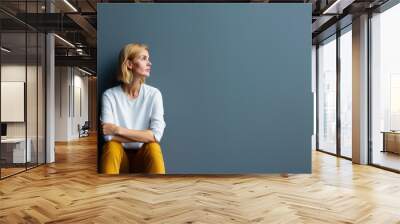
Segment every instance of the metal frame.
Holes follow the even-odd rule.
[[[25,24],[25,79],[24,92],[25,90],[24,97],[24,110],[25,130],[25,169],[26,171],[28,167],[27,164],[28,159],[27,150],[28,146],[27,137],[28,128],[27,111],[27,91],[28,71],[28,25],[27,23],[23,23]],[[27,0],[25,2],[25,12],[27,12]],[[27,18],[27,13],[25,13],[25,22]]]
[[[399,173],[400,175],[400,170],[395,169],[388,167],[383,166],[376,164],[368,164],[368,165],[378,168],[388,171],[396,173]]]
[[[44,141],[44,155],[44,163],[42,164],[46,164],[47,162],[47,79],[48,75],[47,64],[47,38],[48,34],[46,31],[44,34],[44,49],[45,47],[44,54],[45,52],[44,59],[44,75],[45,73],[44,80],[44,112],[43,110],[44,116],[44,137],[43,135]],[[45,12],[48,13],[48,0],[45,0],[46,7],[45,8]]]
[[[319,136],[319,101],[318,103],[319,97],[319,77],[318,73],[319,67],[318,63],[319,59],[319,55],[318,51],[319,47],[319,43],[317,46],[316,44],[316,64],[315,62],[316,68],[316,73],[315,71],[316,77],[315,76],[316,84],[316,98],[315,103],[316,101],[316,116],[315,114],[316,120],[316,137],[315,141],[316,145],[316,150],[320,149],[319,148],[319,140],[318,142]]]
[[[368,148],[367,163],[373,165],[372,160],[373,160],[372,149],[372,99],[371,95],[372,91],[372,78],[371,73],[372,65],[371,61],[372,51],[372,45],[371,38],[372,40],[371,25],[372,14],[370,11],[368,14],[367,28],[368,26],[367,35],[367,44],[368,48],[367,59],[367,67],[368,65],[367,74],[367,82],[368,86],[367,95],[367,121],[368,119],[367,129]]]
[[[341,91],[340,87],[341,83],[341,75],[340,54],[340,49],[341,39],[340,41],[341,34],[341,30],[337,29],[336,32],[336,153],[340,158],[341,154],[341,113],[341,109],[340,105],[341,101]]]

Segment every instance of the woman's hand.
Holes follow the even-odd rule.
[[[103,123],[102,126],[102,130],[104,135],[117,135],[118,133],[118,129],[120,127],[116,125],[111,123]]]

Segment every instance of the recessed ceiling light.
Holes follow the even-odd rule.
[[[68,5],[74,12],[78,12],[78,10],[69,2],[67,1],[69,0],[64,0],[64,3]]]
[[[322,14],[342,14],[344,9],[354,2],[356,0],[336,0],[325,10],[324,10]]]
[[[78,67],[78,71],[79,70],[84,73],[90,76],[93,75],[87,71],[82,69]]]
[[[60,36],[56,34],[53,35],[68,45],[73,48],[75,48],[75,45],[74,45],[65,39]]]
[[[10,53],[12,51],[4,47],[1,47],[1,51],[3,51],[7,53]]]

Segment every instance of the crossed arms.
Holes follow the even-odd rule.
[[[111,135],[113,140],[123,143],[134,142],[141,142],[146,143],[153,142],[157,142],[152,130],[149,129],[145,130],[134,130],[118,126],[114,124],[110,123],[103,123],[102,126],[102,130],[104,135]]]

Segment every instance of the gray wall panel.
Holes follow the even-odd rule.
[[[311,4],[206,4],[98,4],[98,100],[106,89],[116,84],[114,75],[119,51],[125,44],[133,42],[142,42],[150,45],[150,57],[153,64],[151,76],[146,82],[150,85],[157,87],[163,94],[166,121],[167,125],[161,144],[168,173],[271,173],[276,172],[307,173],[311,172],[311,142],[313,113],[312,106],[311,79]]]

